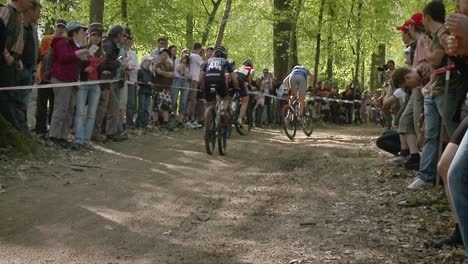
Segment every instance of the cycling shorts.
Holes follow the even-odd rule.
[[[209,102],[216,101],[216,94],[218,94],[222,98],[227,96],[228,94],[228,90],[226,82],[226,79],[220,76],[207,76],[204,81],[205,93],[205,99]]]

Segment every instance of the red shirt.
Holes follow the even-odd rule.
[[[78,76],[80,64],[80,59],[76,56],[75,51],[81,49],[77,47],[71,38],[59,37],[61,38],[54,38],[52,42],[53,53],[52,56],[53,63],[52,67],[50,71],[50,76],[55,78],[63,82],[75,82],[78,80]]]

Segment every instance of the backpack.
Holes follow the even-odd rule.
[[[42,71],[49,79],[50,73],[51,68],[52,70],[53,62],[53,48],[50,48],[44,56],[42,62]]]

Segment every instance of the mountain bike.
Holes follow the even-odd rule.
[[[239,90],[235,89],[229,93],[232,94],[230,104],[230,108],[229,112],[231,121],[235,127],[238,133],[243,136],[247,135],[250,131],[252,127],[252,120],[247,116],[250,116],[246,113],[245,117],[243,119],[241,124],[238,123],[238,120],[241,109],[242,103],[242,99],[240,96]]]
[[[282,119],[283,129],[286,135],[289,139],[293,141],[295,137],[297,129],[298,123],[301,123],[303,130],[304,134],[309,138],[313,132],[313,112],[311,107],[308,103],[304,108],[304,113],[302,118],[300,118],[300,114],[299,103],[298,97],[291,99],[289,104],[284,106],[282,110]]]
[[[230,124],[223,126],[221,119],[221,113],[223,110],[223,102],[221,98],[217,96],[216,104],[208,107],[206,111],[205,124],[205,142],[206,150],[209,155],[213,155],[216,145],[216,141],[218,141],[218,150],[220,155],[226,155],[227,139],[228,137]],[[216,93],[215,89],[211,87],[210,91]]]

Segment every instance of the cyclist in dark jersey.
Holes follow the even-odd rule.
[[[227,58],[227,52],[225,48],[220,46],[214,48],[214,57],[210,58],[205,64],[202,69],[201,80],[205,81],[204,82],[205,92],[206,99],[209,105],[214,103],[216,100],[216,94],[217,94],[222,98],[223,104],[223,111],[221,114],[224,120],[223,124],[226,124],[228,119],[227,111],[229,104],[229,100],[227,84],[226,79],[226,73],[228,73],[228,76],[233,79],[234,85],[238,90],[239,84],[236,78],[232,78],[233,70]],[[215,89],[216,93],[214,94],[211,89]]]

